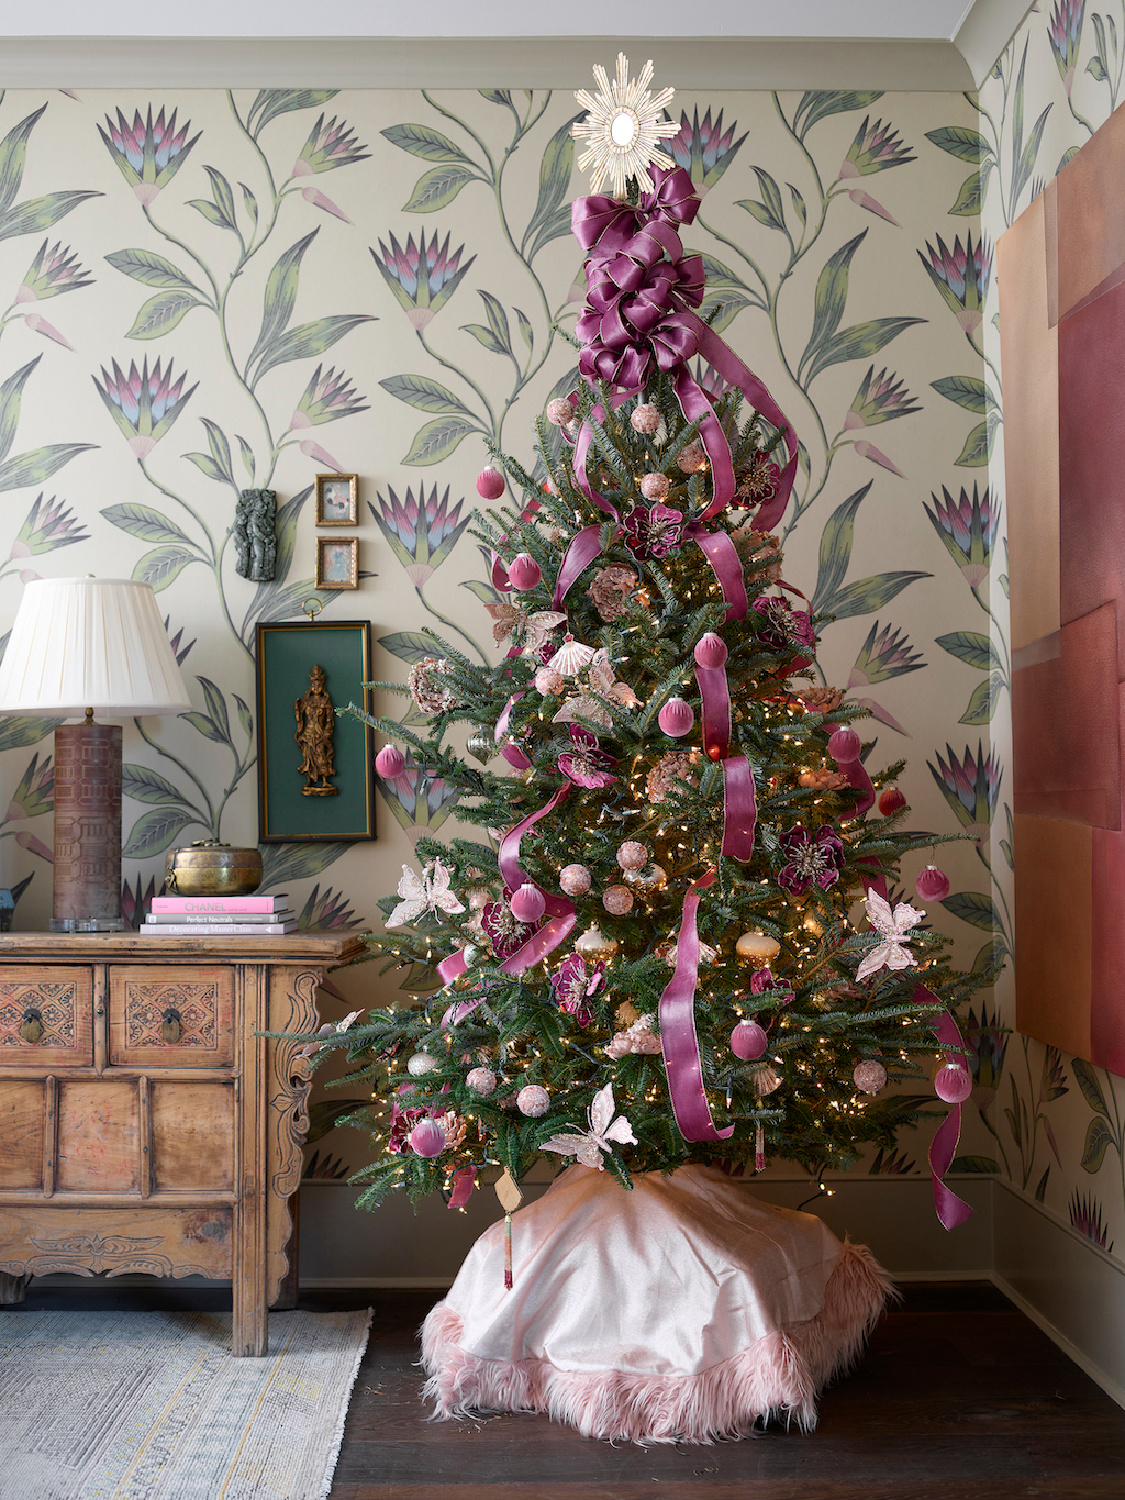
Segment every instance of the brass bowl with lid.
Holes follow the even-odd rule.
[[[165,889],[170,894],[190,897],[201,896],[232,896],[249,894],[257,889],[263,877],[263,862],[258,848],[237,848],[226,843],[210,841],[199,841],[170,850],[166,857]]]

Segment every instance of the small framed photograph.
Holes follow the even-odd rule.
[[[320,621],[311,624],[286,622],[257,625],[256,664],[259,816],[259,842],[368,841],[376,837],[373,728],[347,711],[350,703],[371,712],[371,627],[368,621]]]
[[[358,475],[319,474],[315,478],[315,524],[319,526],[358,525]]]
[[[358,555],[359,539],[355,537],[316,537],[315,586],[319,589],[357,589],[359,585]]]

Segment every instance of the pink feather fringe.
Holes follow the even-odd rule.
[[[562,1371],[534,1357],[513,1363],[482,1359],[460,1348],[462,1318],[439,1302],[422,1326],[423,1366],[429,1376],[423,1394],[435,1403],[434,1418],[464,1417],[477,1410],[539,1412],[577,1429],[584,1436],[645,1443],[682,1441],[700,1443],[746,1437],[760,1420],[779,1417],[811,1430],[817,1422],[816,1398],[829,1380],[853,1366],[894,1289],[889,1278],[867,1248],[848,1242],[826,1286],[822,1310],[812,1319],[766,1336],[734,1356],[696,1375],[627,1375],[611,1370],[595,1374]]]

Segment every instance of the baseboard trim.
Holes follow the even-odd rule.
[[[1125,1387],[1119,1384],[1092,1360],[998,1272],[992,1271],[988,1279],[1064,1353],[1112,1398],[1120,1406],[1125,1408]]]

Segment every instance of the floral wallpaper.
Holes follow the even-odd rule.
[[[327,596],[327,616],[373,620],[379,677],[402,679],[437,629],[485,661],[497,652],[484,606],[496,598],[469,523],[488,442],[530,459],[534,418],[574,381],[575,353],[564,338],[582,308],[581,254],[569,234],[569,199],[575,192],[572,95],[501,89],[441,92],[289,90],[18,93],[0,96],[0,527],[0,630],[12,620],[22,579],[79,572],[145,577],[157,591],[194,709],[126,726],[125,913],[138,919],[171,844],[210,836],[245,844],[257,838],[253,647],[256,623],[296,618],[313,588],[313,475],[332,470],[360,473],[360,592]],[[679,95],[673,153],[706,196],[687,248],[703,253],[714,325],[765,380],[802,435],[801,472],[783,533],[786,577],[830,615],[820,656],[825,676],[871,710],[878,761],[908,760],[901,779],[918,828],[967,836],[937,853],[954,889],[929,918],[958,937],[962,962],[987,966],[1011,943],[1006,787],[1008,677],[996,436],[1001,422],[991,247],[998,231],[1085,130],[1103,98],[1108,109],[1120,80],[1116,23],[1071,24],[1060,55],[1057,25],[1034,15],[984,92],[985,115],[968,96],[848,91]],[[1077,1224],[1125,1245],[1122,1193],[1107,1186],[1125,1151],[1113,1086],[996,1029],[1004,992],[972,1017],[977,1116],[960,1165],[1007,1172]],[[382,792],[378,843],[266,846],[266,888],[287,891],[304,926],[362,929],[412,853],[412,838],[456,815],[451,789],[410,763]],[[2,882],[19,892],[16,926],[43,926],[50,907],[51,722],[0,718]],[[257,585],[237,577],[230,543],[235,499],[248,486],[278,491],[278,580]],[[336,1177],[362,1159],[357,1136],[332,1130],[340,1096],[320,1095],[308,1171]],[[339,976],[339,1004],[371,1004],[418,981],[366,967]],[[1078,1101],[1107,1131],[1097,1176],[1083,1174]],[[924,1168],[924,1140],[868,1164],[892,1175]]]

